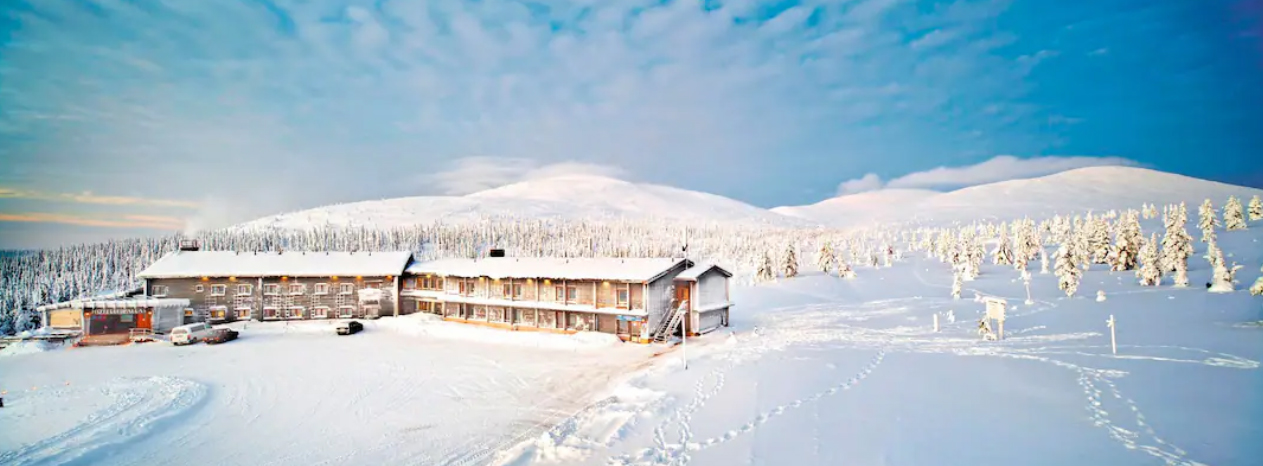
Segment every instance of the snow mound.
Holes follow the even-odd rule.
[[[190,380],[170,377],[117,378],[101,386],[66,386],[41,389],[37,387],[6,398],[6,407],[0,411],[0,425],[21,425],[23,429],[5,429],[6,434],[0,437],[0,464],[13,465],[42,464],[63,464],[91,458],[99,459],[109,456],[113,450],[141,440],[151,433],[162,431],[168,421],[184,414],[206,397],[206,387]]]
[[[61,344],[45,340],[28,340],[13,343],[0,350],[0,357],[40,353],[61,348]]]
[[[391,228],[427,224],[437,221],[458,223],[486,219],[656,219],[781,226],[812,226],[816,222],[783,215],[722,196],[664,186],[629,182],[607,177],[588,175],[568,175],[524,181],[463,196],[420,196],[332,205],[264,218],[238,225],[241,229],[302,229],[322,226]]]

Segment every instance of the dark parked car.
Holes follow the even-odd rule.
[[[235,330],[224,328],[218,328],[210,331],[208,335],[204,337],[203,341],[207,344],[218,344],[237,339],[239,333]]]
[[[363,325],[357,321],[352,320],[350,321],[345,321],[341,322],[337,325],[336,330],[338,335],[349,335],[363,331]]]

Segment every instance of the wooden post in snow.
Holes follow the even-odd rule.
[[[1112,353],[1116,355],[1117,354],[1116,341],[1116,333],[1115,335],[1116,322],[1114,316],[1112,313],[1106,323],[1110,330],[1111,334],[1111,343]]]
[[[935,333],[939,332],[940,328],[939,323],[939,317],[937,312],[933,316],[933,325],[934,331]]]

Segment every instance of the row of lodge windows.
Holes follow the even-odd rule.
[[[306,284],[297,283],[287,285],[287,295],[302,295],[306,293]],[[210,288],[210,296],[227,296],[228,285],[222,284],[212,284]],[[250,296],[253,291],[253,284],[237,284],[235,290],[237,296]],[[281,295],[281,284],[264,284],[264,295]],[[340,283],[338,287],[338,294],[348,295],[355,293],[355,285],[351,283]],[[330,294],[330,283],[318,283],[314,285],[314,294],[319,295]],[[154,285],[152,295],[156,297],[162,297],[168,294],[170,288],[166,285]],[[195,292],[200,293],[205,292],[205,286],[199,283],[195,288]]]
[[[263,311],[265,319],[276,319],[280,318],[291,319],[299,319],[304,318],[305,307],[294,306],[296,307],[283,308],[265,307]],[[307,318],[316,319],[326,319],[334,315],[333,308],[326,306],[318,306],[312,308]],[[214,306],[209,309],[209,319],[214,320],[225,320],[229,314],[227,306]],[[337,308],[336,316],[340,318],[352,318],[355,314],[355,306],[342,306]],[[232,311],[236,319],[247,320],[251,318],[252,308],[237,308]],[[187,308],[185,312],[186,317],[193,317],[193,308]]]
[[[417,302],[418,311],[440,313],[449,317],[488,322],[524,325],[541,328],[551,328],[573,330],[596,330],[597,315],[589,313],[531,309],[527,308],[511,308],[453,303],[442,304],[429,302]]]
[[[578,301],[578,285],[553,285],[553,302],[566,303]],[[422,290],[443,290],[444,282],[441,277],[422,277],[416,279],[415,286],[405,281],[405,285],[410,285]],[[470,278],[457,278],[457,293],[462,296],[472,296],[476,294],[478,280]],[[630,301],[630,284],[623,283],[618,285],[614,293],[616,306],[622,308],[628,308]],[[521,299],[523,295],[523,283],[502,283],[502,296],[508,299]],[[541,296],[536,299],[545,299]]]

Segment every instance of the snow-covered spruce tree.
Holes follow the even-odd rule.
[[[1091,262],[1097,264],[1108,264],[1111,250],[1110,231],[1110,225],[1108,221],[1105,217],[1098,217],[1092,223],[1090,228],[1089,247],[1089,251],[1091,255]]]
[[[1113,253],[1113,271],[1122,271],[1131,270],[1135,268],[1143,237],[1138,216],[1134,211],[1128,211],[1120,221]]]
[[[1206,198],[1199,208],[1199,218],[1198,227],[1203,233],[1202,242],[1212,242],[1214,239],[1213,228],[1220,226],[1219,221],[1216,216],[1215,210],[1210,200]]]
[[[1046,274],[1050,273],[1049,264],[1049,258],[1045,248],[1041,246],[1039,249],[1040,263],[1040,274]]]
[[[817,262],[818,266],[823,273],[828,274],[831,270],[831,268],[836,259],[830,242],[827,241],[823,242],[818,254]]]
[[[1239,199],[1234,196],[1230,196],[1224,207],[1223,218],[1224,216],[1224,226],[1227,231],[1241,230],[1247,228],[1244,209]]]
[[[756,273],[756,280],[763,282],[774,281],[776,277],[775,271],[771,255],[765,251],[761,263],[760,263]]]
[[[1248,205],[1248,215],[1249,221],[1256,221],[1263,220],[1263,200],[1258,195],[1254,195]]]
[[[1074,262],[1074,255],[1071,247],[1064,245],[1057,250],[1056,259],[1055,272],[1058,278],[1058,285],[1061,290],[1065,292],[1068,297],[1073,296],[1077,291],[1080,279],[1081,272]]]
[[[961,290],[963,283],[964,270],[962,268],[958,267],[954,268],[952,288],[951,291],[951,295],[953,299],[959,299],[961,294]]]
[[[1173,287],[1187,287],[1189,283],[1187,259],[1182,259],[1176,263],[1173,279]]]
[[[1140,258],[1141,266],[1137,273],[1140,283],[1145,286],[1158,286],[1161,281],[1162,271],[1159,266],[1159,260],[1157,246],[1157,237],[1155,232],[1151,237],[1143,246],[1140,251]]]
[[[1000,265],[1013,265],[1014,255],[1011,242],[1009,238],[1008,229],[1000,228],[996,247],[993,251],[992,256],[993,264]]]
[[[787,246],[783,267],[783,275],[787,278],[798,276],[798,260],[794,245],[792,243]]]
[[[1086,270],[1090,269],[1091,259],[1091,242],[1089,239],[1091,235],[1091,225],[1095,222],[1089,218],[1080,223],[1076,222],[1078,225],[1075,229],[1072,235],[1072,243],[1067,245],[1074,260],[1074,263]]]
[[[1222,251],[1218,247],[1216,243],[1212,240],[1208,245],[1207,253],[1205,256],[1212,268],[1212,277],[1209,289],[1210,292],[1220,293],[1231,292],[1235,290],[1234,281],[1236,271],[1242,267],[1235,264],[1229,268],[1224,259]]]

